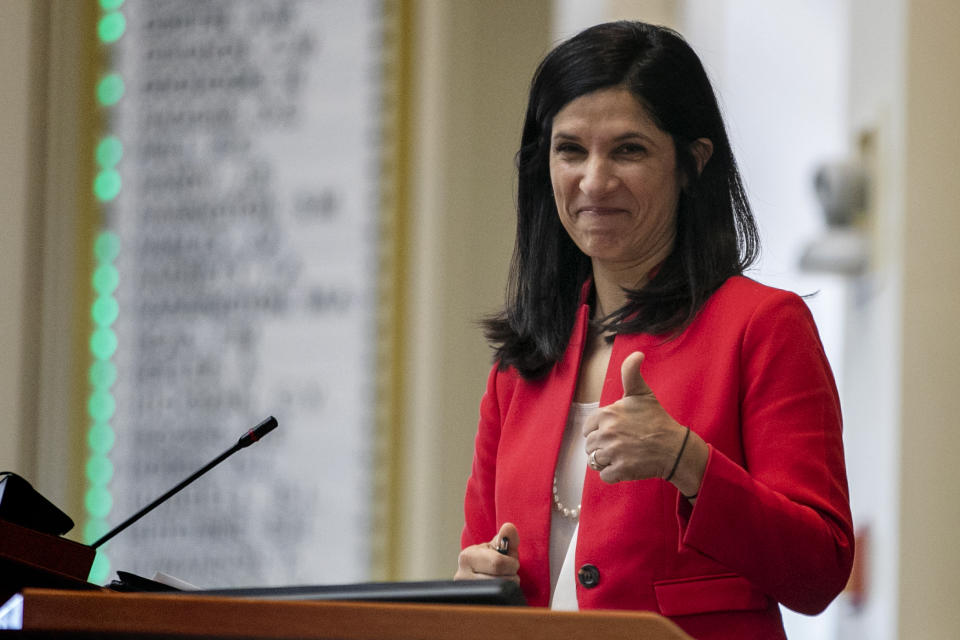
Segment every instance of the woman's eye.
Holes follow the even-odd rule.
[[[643,153],[647,150],[642,145],[630,143],[631,144],[624,144],[617,148],[618,153],[626,155],[638,155]]]
[[[579,153],[583,150],[577,145],[569,143],[558,143],[554,148],[554,153],[568,155]]]

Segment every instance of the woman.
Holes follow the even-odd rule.
[[[819,613],[843,588],[851,568],[853,545],[837,392],[811,315],[797,295],[760,285],[742,275],[759,251],[757,233],[709,80],[692,49],[673,31],[640,23],[621,22],[592,27],[557,47],[542,61],[533,80],[518,160],[518,228],[505,310],[486,324],[497,356],[481,406],[457,579],[503,577],[518,580],[531,604],[564,608],[647,609],[668,616],[696,638],[784,638],[778,603],[807,614]]]

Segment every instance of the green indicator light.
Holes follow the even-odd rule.
[[[97,293],[104,296],[112,294],[117,287],[119,282],[119,273],[113,265],[109,264],[103,264],[96,268],[93,275],[92,282],[94,288]]]
[[[124,0],[100,0],[99,4],[102,10],[107,11],[114,11],[120,8],[124,4]]]
[[[92,426],[88,434],[87,442],[90,448],[94,453],[105,455],[111,450],[115,441],[115,435],[113,430],[107,423],[97,423]]]
[[[93,363],[88,371],[88,379],[92,386],[100,390],[107,390],[113,385],[117,377],[117,372],[116,367],[110,360],[98,360]]]
[[[124,33],[126,26],[126,22],[123,14],[117,11],[113,11],[103,16],[99,21],[97,29],[100,40],[104,43],[110,44],[117,41]]]
[[[120,240],[118,235],[110,231],[100,232],[94,244],[94,251],[95,255],[99,261],[107,263],[112,262],[118,256],[120,249]]]
[[[84,501],[87,513],[96,518],[105,518],[110,511],[112,504],[112,496],[106,488],[102,487],[92,487],[86,493]]]
[[[102,139],[98,144],[95,153],[97,163],[103,168],[112,168],[121,160],[123,153],[123,145],[116,136],[111,135]]]
[[[83,533],[84,543],[89,544],[99,539],[109,531],[109,527],[105,519],[88,519],[84,526]]]
[[[107,360],[113,355],[116,350],[118,342],[115,334],[111,329],[101,327],[94,331],[90,341],[90,347],[91,351],[98,359]]]
[[[112,200],[117,197],[121,189],[122,181],[119,173],[114,169],[104,169],[97,173],[94,182],[94,192],[98,200],[105,202]]]
[[[121,99],[125,91],[125,86],[121,76],[115,73],[111,73],[103,77],[99,82],[96,88],[97,99],[102,106],[113,106]]]
[[[106,422],[113,416],[116,406],[114,398],[109,392],[101,391],[95,391],[88,400],[87,407],[89,416],[98,422]]]
[[[105,584],[109,577],[111,572],[110,562],[106,554],[98,550],[95,557],[88,577],[88,581],[93,584],[101,585]]]
[[[103,327],[109,327],[117,319],[119,311],[119,306],[115,298],[111,297],[101,297],[96,300],[92,306],[91,311],[92,318],[97,325]]]
[[[106,486],[111,479],[113,474],[113,466],[109,459],[101,455],[94,455],[88,461],[86,467],[86,472],[87,478],[92,485],[101,486]]]

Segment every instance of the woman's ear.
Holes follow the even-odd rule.
[[[700,175],[712,155],[713,149],[713,145],[711,140],[707,138],[698,138],[691,143],[689,149],[695,160],[698,176]]]

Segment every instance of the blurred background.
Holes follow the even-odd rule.
[[[5,0],[0,6],[0,408],[0,469],[17,471],[74,518],[72,538],[89,543],[224,450],[265,415],[276,415],[281,426],[101,548],[90,580],[107,583],[119,568],[150,577],[158,570],[204,587],[450,578],[455,568],[477,410],[491,356],[476,322],[501,304],[513,237],[513,168],[529,80],[538,61],[558,41],[591,24],[624,17],[673,26],[689,40],[713,79],[764,240],[763,258],[751,277],[807,296],[840,386],[858,556],[849,588],[819,617],[786,614],[790,638],[954,638],[958,631],[960,506],[954,459],[960,448],[960,338],[952,327],[958,315],[960,144],[960,6],[949,0],[251,0]]]

